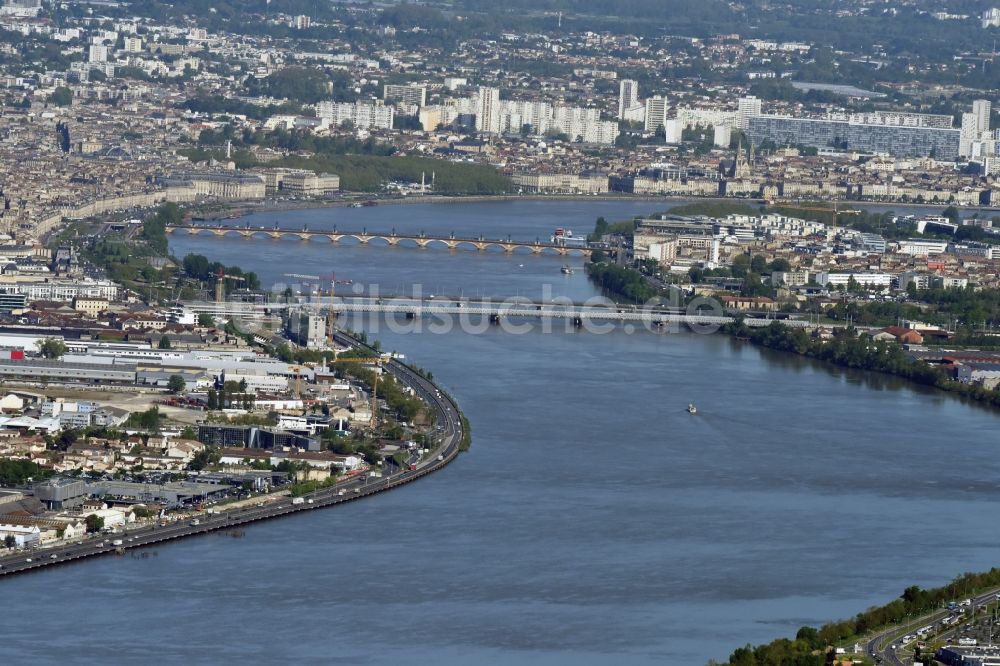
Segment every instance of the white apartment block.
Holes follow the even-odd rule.
[[[669,109],[669,103],[666,98],[659,96],[647,98],[645,108],[645,123],[644,127],[646,132],[654,132],[661,126],[665,126]]]
[[[617,117],[620,119],[626,119],[627,112],[640,105],[638,97],[638,82],[628,79],[622,79],[619,84],[619,96],[618,113]]]
[[[108,51],[107,46],[100,44],[93,44],[89,46],[88,61],[94,63],[102,63],[107,61],[108,55]]]
[[[481,87],[479,89],[476,113],[476,129],[481,132],[487,132],[497,134],[501,133],[501,116],[502,116],[499,92],[499,88]]]
[[[426,106],[427,87],[424,85],[399,85],[387,84],[384,86],[383,99],[387,102],[396,102],[406,105],[410,105],[421,107]]]
[[[762,112],[762,104],[761,100],[753,96],[739,98],[736,116],[736,127],[741,130],[748,131],[750,118],[760,116]]]
[[[385,106],[381,102],[371,103],[358,102],[354,103],[321,102],[316,105],[317,118],[329,121],[331,125],[340,125],[346,121],[351,121],[356,128],[365,129],[391,129],[393,125],[394,111],[391,106]]]

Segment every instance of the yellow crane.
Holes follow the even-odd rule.
[[[376,370],[372,386],[371,411],[371,418],[370,427],[374,430],[377,426],[378,422],[377,417],[377,395],[378,383],[382,368],[383,360],[380,356],[374,357],[359,357],[335,358],[333,364],[344,363],[353,363],[376,366]]]

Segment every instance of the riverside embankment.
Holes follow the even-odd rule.
[[[287,497],[278,501],[227,510],[224,506],[212,514],[199,514],[196,521],[187,519],[161,526],[157,523],[127,529],[120,535],[109,536],[95,535],[82,541],[0,557],[0,576],[8,576],[95,557],[108,555],[178,539],[223,530],[229,530],[238,526],[332,506],[356,500],[405,485],[443,468],[456,458],[466,440],[465,426],[457,406],[452,399],[429,380],[398,361],[391,360],[384,367],[400,382],[411,389],[434,410],[437,424],[442,427],[440,444],[422,461],[416,464],[414,469],[403,469],[382,478],[357,477],[303,496],[303,503],[295,504]],[[340,342],[358,342],[341,335]],[[112,545],[112,541],[122,541],[119,546]]]

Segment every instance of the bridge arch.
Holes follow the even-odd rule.
[[[425,239],[422,239],[423,243],[423,247],[428,248],[447,249],[451,249],[450,245],[451,241],[441,238],[429,238]]]

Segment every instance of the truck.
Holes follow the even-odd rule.
[[[116,539],[111,542],[112,546],[117,547],[122,546],[124,541],[120,539]]]
[[[200,525],[200,520],[198,519],[194,519],[190,521],[190,525],[192,526],[196,526]]]
[[[304,503],[305,499],[301,497],[297,497],[292,499],[292,505],[300,505]]]

